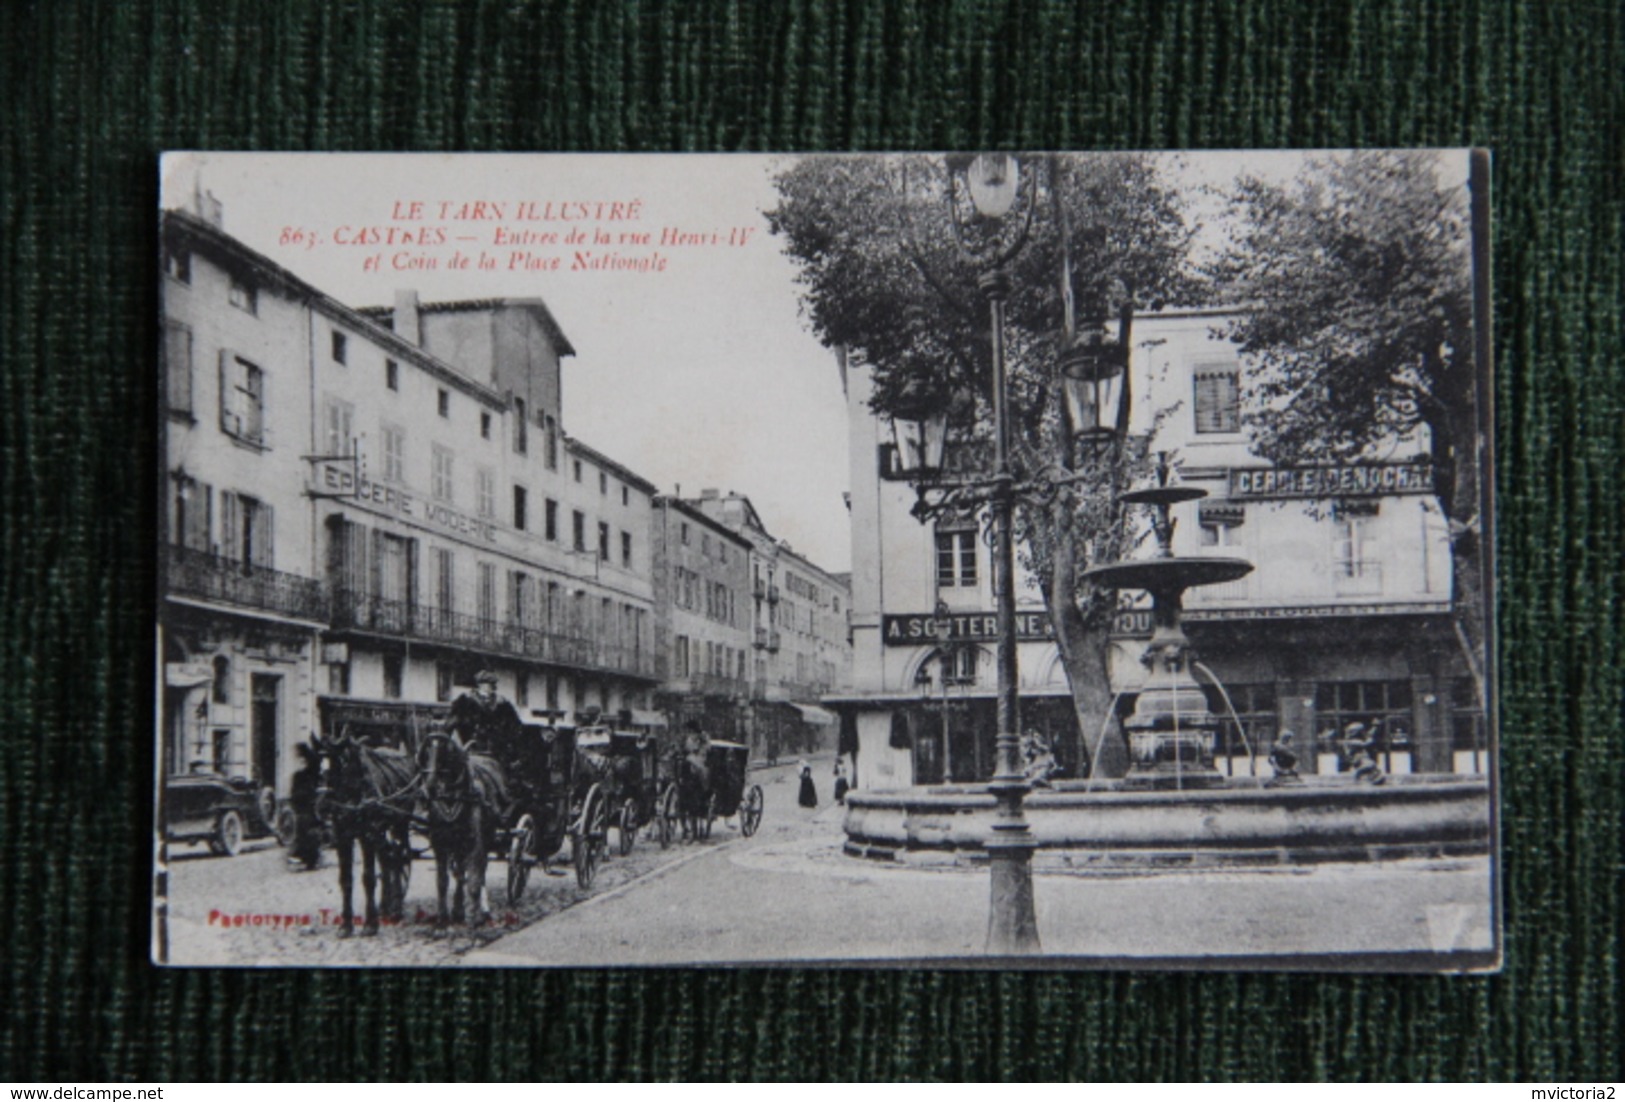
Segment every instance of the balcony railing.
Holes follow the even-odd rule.
[[[768,600],[770,604],[776,604],[780,602],[781,598],[781,594],[780,587],[776,585],[771,585],[768,590]]]
[[[769,633],[768,629],[762,628],[755,628],[754,646],[759,649],[764,649],[768,647],[769,643]]]
[[[542,629],[518,623],[380,597],[339,588],[333,592],[331,622],[336,630],[359,630],[461,646],[474,650],[505,654],[560,665],[655,677],[655,660],[650,650]]]
[[[273,613],[306,620],[326,621],[327,604],[324,584],[318,580],[241,562],[195,549],[172,545],[166,549],[166,593],[171,596],[186,597]]]
[[[761,599],[765,597],[766,593],[766,584],[759,578],[753,582],[753,594],[756,599]]]
[[[781,646],[781,633],[775,630],[768,633],[766,644],[766,649],[771,652],[777,652]]]

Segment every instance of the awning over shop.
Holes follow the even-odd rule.
[[[631,709],[631,721],[634,726],[663,727],[667,726],[667,719],[663,713],[652,711]]]
[[[816,725],[835,725],[838,721],[837,715],[818,706],[795,703],[789,705],[799,713],[804,721]]]

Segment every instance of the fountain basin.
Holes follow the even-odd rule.
[[[1219,787],[1196,790],[1136,790],[1109,783],[1060,782],[1056,788],[1029,793],[1025,806],[1039,865],[1179,865],[1320,862],[1487,854],[1491,836],[1488,779],[1475,776],[1431,775],[1390,778],[1384,786],[1370,786],[1346,777],[1313,777],[1300,784],[1267,789],[1255,778],[1231,778]],[[853,856],[920,863],[974,864],[985,860],[985,844],[994,824],[995,802],[982,786],[932,786],[885,792],[852,791],[847,796],[845,852]]]

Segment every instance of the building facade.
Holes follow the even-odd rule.
[[[1256,569],[1242,580],[1185,593],[1185,621],[1213,713],[1225,719],[1215,752],[1221,772],[1255,771],[1282,730],[1293,730],[1309,770],[1338,770],[1337,734],[1354,721],[1377,730],[1382,761],[1393,772],[1478,772],[1487,769],[1484,712],[1452,625],[1449,536],[1434,497],[1425,439],[1394,440],[1382,453],[1343,467],[1275,468],[1252,452],[1243,426],[1244,374],[1236,348],[1215,334],[1224,316],[1203,311],[1168,311],[1136,318],[1129,368],[1135,399],[1133,431],[1174,456],[1182,482],[1208,490],[1208,498],[1175,506],[1174,554],[1246,558]],[[874,788],[988,779],[993,765],[995,669],[990,559],[977,516],[921,524],[910,515],[914,487],[893,477],[890,428],[867,407],[873,389],[868,367],[843,361],[851,429],[855,685],[834,699],[857,751],[857,783]],[[1120,738],[1118,720],[1131,714],[1146,671],[1139,660],[1152,631],[1149,603],[1142,593],[1124,592],[1107,654],[1115,712],[1079,725],[1049,619],[1035,585],[1017,566],[1018,671],[1022,730],[1046,733],[1066,775],[1085,776],[1104,738]],[[938,622],[948,623],[955,646],[937,647]]]
[[[333,732],[432,717],[483,667],[497,671],[500,689],[525,713],[555,712],[578,722],[606,713],[648,720],[656,674],[651,484],[562,430],[558,364],[574,351],[542,301],[533,298],[424,305],[405,293],[389,309],[357,310],[338,303],[221,231],[217,212],[206,209],[164,215],[164,550],[159,627],[165,674],[162,724],[167,769],[200,768],[253,777],[284,795],[294,767],[292,747],[315,731]]]
[[[751,588],[751,543],[694,506],[670,495],[655,497],[652,533],[656,595],[656,641],[662,683],[655,702],[673,727],[686,729],[692,724],[713,738],[748,740],[752,696],[751,663],[754,636]]]
[[[746,724],[752,747],[770,760],[835,746],[837,716],[820,704],[825,695],[850,686],[854,660],[846,622],[852,593],[845,579],[827,572],[771,535],[747,496],[708,489],[685,503],[730,531],[748,546],[749,603],[747,613],[751,654],[747,665],[750,707]]]

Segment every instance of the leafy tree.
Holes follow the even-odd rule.
[[[1451,533],[1455,617],[1468,661],[1481,692],[1485,641],[1479,505],[1481,464],[1467,188],[1440,180],[1437,156],[1426,151],[1371,151],[1311,160],[1288,186],[1243,177],[1231,199],[1236,226],[1212,274],[1225,299],[1248,307],[1225,328],[1247,358],[1249,382],[1257,399],[1246,418],[1257,452],[1279,464],[1344,462],[1367,458],[1402,437],[1415,433],[1430,450],[1437,501]]]
[[[1006,265],[1011,283],[1005,332],[1012,450],[1019,478],[1051,490],[1019,499],[1013,530],[1024,566],[1039,582],[1055,632],[1083,737],[1089,744],[1111,704],[1105,646],[1115,599],[1079,577],[1088,566],[1124,557],[1130,532],[1115,496],[1144,464],[1143,441],[1125,438],[1099,454],[1074,448],[1056,381],[1056,361],[1078,330],[1112,323],[1126,348],[1135,309],[1199,298],[1189,261],[1192,230],[1185,224],[1180,194],[1166,184],[1155,159],[1142,154],[1052,156],[1035,162],[1035,212],[1024,247]],[[798,270],[804,316],[825,345],[863,351],[874,370],[873,410],[884,418],[926,392],[957,396],[955,435],[962,451],[983,451],[991,432],[989,311],[976,282],[981,269],[956,240],[947,204],[947,169],[940,157],[811,157],[791,162],[775,177],[781,203],[766,216]],[[1124,748],[1114,741],[1095,767],[1103,773],[1121,772]],[[1132,394],[1124,385],[1116,418],[1126,430]]]

